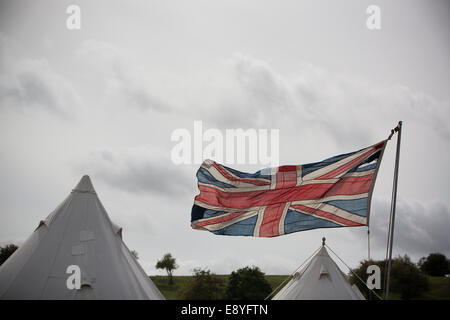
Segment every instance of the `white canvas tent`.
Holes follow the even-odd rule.
[[[88,176],[83,176],[81,180],[66,199],[44,220],[40,222],[36,229],[20,248],[0,267],[0,299],[164,299],[164,298],[131,253],[122,240],[121,229],[112,223],[108,216],[97,195]],[[69,265],[75,265],[79,267],[81,272],[81,288],[69,290],[66,283],[71,274],[66,272]]]
[[[273,300],[364,300],[364,297],[355,285],[351,286],[345,274],[339,268],[329,255],[323,242],[322,246],[318,251],[311,259],[304,269],[298,273],[274,296]]]

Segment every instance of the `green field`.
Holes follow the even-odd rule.
[[[151,279],[162,293],[166,299],[171,300],[179,300],[183,299],[181,293],[183,289],[187,284],[188,282],[192,280],[193,276],[173,276],[174,284],[170,285],[167,276],[150,276]],[[274,290],[281,282],[287,278],[283,275],[268,275],[264,276]],[[226,281],[228,281],[229,275],[216,275]]]
[[[422,296],[422,299],[431,300],[449,300],[450,298],[450,278],[438,277],[428,277],[429,281],[430,290]]]
[[[182,290],[193,277],[191,276],[174,276],[174,285],[169,285],[167,276],[150,276],[151,279],[167,300],[179,300],[183,299],[181,295]],[[450,300],[450,278],[436,277],[428,277],[429,281],[430,290],[419,298],[425,300],[443,300],[441,299]],[[287,276],[281,275],[266,275],[265,277],[273,289],[274,289],[285,280]],[[399,299],[399,295],[394,292],[390,296],[391,299]],[[227,281],[229,276],[227,275],[217,275]]]

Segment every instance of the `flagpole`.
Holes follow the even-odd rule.
[[[390,277],[392,258],[393,240],[394,232],[394,226],[396,205],[398,178],[399,165],[400,149],[401,137],[402,121],[399,121],[398,126],[394,130],[398,132],[397,141],[396,158],[395,162],[394,177],[392,194],[391,211],[391,221],[389,233],[389,254],[387,274],[386,293],[385,298],[387,301],[389,297]]]
[[[370,229],[368,224],[367,229],[368,246],[368,262],[369,264],[371,260],[370,251]],[[368,299],[371,300],[372,300],[372,290],[369,290],[368,295]]]

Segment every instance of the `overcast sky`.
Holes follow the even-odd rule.
[[[323,235],[331,248],[352,267],[367,256],[367,228],[317,229],[274,238],[227,237],[190,229],[190,211],[197,191],[195,175],[198,165],[173,165],[169,154],[175,143],[169,140],[174,129],[185,128],[192,132],[195,120],[202,120],[205,128],[280,129],[280,164],[304,164],[366,147],[386,138],[399,119],[404,121],[399,179],[394,254],[407,254],[415,261],[432,252],[441,252],[450,257],[449,143],[450,139],[450,6],[448,1],[323,1],[208,1],[1,1],[0,15],[0,245],[12,242],[20,245],[46,216],[66,197],[84,174],[90,175],[97,192],[111,219],[123,227],[123,238],[128,247],[137,251],[144,269],[150,274],[163,274],[153,266],[168,251],[176,258],[180,268],[174,274],[190,274],[193,268],[200,267],[222,274],[247,265],[256,265],[269,274],[289,274],[320,245]],[[371,220],[372,257],[384,259],[396,142],[394,138],[387,146],[374,191]],[[66,29],[67,8],[71,3],[81,7],[81,30]],[[368,30],[366,8],[373,3],[381,8],[381,30]],[[235,169],[252,172],[261,169],[261,165],[233,165]]]

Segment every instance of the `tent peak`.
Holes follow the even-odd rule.
[[[318,256],[323,256],[331,258],[329,255],[327,250],[325,246],[322,246],[318,252],[315,254]]]
[[[84,175],[76,186],[73,190],[73,192],[94,193],[96,193],[91,181],[90,177],[88,175]]]
[[[301,271],[300,276],[295,277],[287,284],[274,296],[273,300],[314,300],[318,299],[323,300],[363,300],[364,298],[357,289],[353,288],[348,281],[348,279],[328,253],[324,238],[321,246],[318,250],[316,254],[310,259],[308,263]]]

